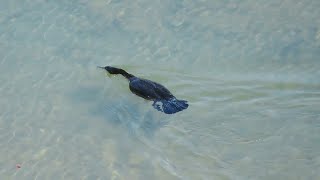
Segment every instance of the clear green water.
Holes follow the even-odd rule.
[[[0,0],[0,179],[74,179],[99,180],[118,179],[284,179],[320,179],[320,0],[257,1],[249,0],[218,1],[164,0],[159,1],[103,0]],[[172,115],[165,115],[153,109],[150,103],[129,92],[126,80],[119,76],[110,76],[95,67],[98,65],[112,65],[124,68],[132,74],[153,80],[165,85],[179,98],[189,100],[190,107],[185,111]],[[21,164],[21,169],[16,168],[16,164]]]

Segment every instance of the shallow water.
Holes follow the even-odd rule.
[[[159,1],[101,0],[0,0],[0,179],[176,179],[320,179],[320,173],[320,34],[320,0],[299,1],[295,0],[257,2],[252,0],[217,1],[163,0]],[[173,115],[167,115],[154,110],[150,103],[130,93],[127,82],[122,76],[107,76],[97,65],[111,65],[123,68],[133,74],[159,82],[169,88],[177,98],[189,100],[189,109]],[[20,164],[22,168],[16,168],[16,164]]]

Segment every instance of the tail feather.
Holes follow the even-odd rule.
[[[188,105],[187,101],[183,100],[179,100],[175,98],[169,100],[165,100],[159,101],[162,103],[162,107],[161,109],[159,104],[157,104],[158,101],[153,103],[153,107],[159,111],[163,112],[167,114],[173,114],[177,112],[181,111],[188,108],[189,105]]]

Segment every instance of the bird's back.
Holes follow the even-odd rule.
[[[129,87],[132,92],[139,96],[149,100],[157,100],[168,99],[174,97],[169,90],[162,85],[158,83],[148,80],[135,77],[131,79],[130,80]]]

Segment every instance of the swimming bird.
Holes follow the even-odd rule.
[[[162,85],[153,81],[137,77],[133,75],[128,73],[124,70],[119,68],[108,66],[102,67],[98,66],[98,68],[100,68],[105,69],[108,73],[113,74],[120,74],[126,78],[129,82],[129,87],[130,91],[140,97],[144,98],[144,99],[153,101],[153,102],[152,106],[159,111],[163,112],[167,114],[173,114],[188,108],[188,104],[186,100],[179,100],[166,88]]]

